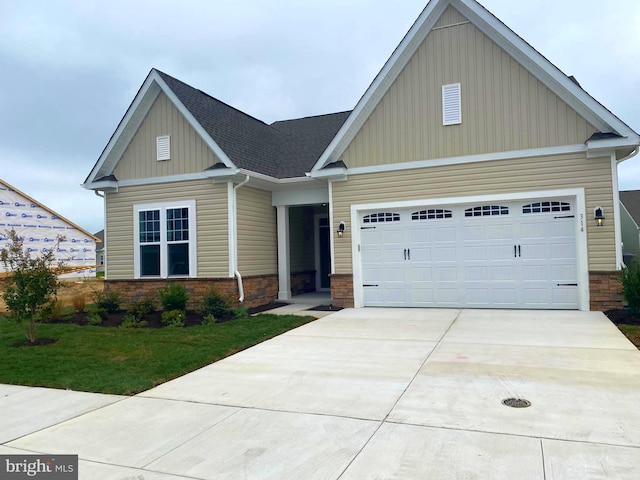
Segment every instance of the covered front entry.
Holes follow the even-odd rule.
[[[286,221],[281,222],[285,227],[279,226],[279,236],[284,238],[279,243],[282,252],[278,256],[288,256],[288,272],[282,268],[278,274],[287,275],[289,280],[288,288],[279,290],[279,300],[288,300],[293,296],[311,292],[330,290],[330,278],[331,268],[329,214],[327,203],[281,207],[281,214]]]
[[[471,203],[379,208],[357,211],[361,273],[360,284],[363,306],[385,306],[558,309],[579,309],[578,254],[577,234],[579,227],[575,197],[547,198],[520,200],[484,200]]]

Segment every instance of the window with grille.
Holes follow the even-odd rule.
[[[509,215],[509,208],[505,206],[491,205],[484,205],[482,206],[478,206],[466,209],[465,212],[465,217],[481,217],[488,216]]]
[[[428,209],[415,212],[413,212],[411,216],[412,220],[424,220],[439,219],[452,218],[452,211],[444,209]]]
[[[558,212],[566,212],[571,211],[571,207],[570,203],[566,202],[554,201],[545,201],[541,202],[536,202],[523,206],[523,214],[539,213]]]
[[[189,201],[178,204],[172,203],[161,205],[141,205],[135,207],[136,220],[135,257],[135,277],[156,277],[165,278],[173,276],[195,276],[195,201]]]
[[[363,223],[378,223],[387,222],[400,221],[400,216],[398,213],[384,212],[375,213],[369,214],[363,217]]]

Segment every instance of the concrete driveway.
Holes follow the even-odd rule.
[[[599,312],[566,312],[397,309],[366,309],[340,311],[132,398],[67,392],[63,392],[0,386],[0,453],[37,452],[79,454],[82,479],[400,479],[640,479],[640,352]],[[511,397],[531,401],[529,408],[509,408],[500,402]],[[52,398],[47,404],[28,398],[48,395]]]

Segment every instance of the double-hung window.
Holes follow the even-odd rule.
[[[134,263],[135,278],[196,277],[195,209],[195,201],[183,201],[158,204],[135,205],[134,210],[134,234],[135,238]]]

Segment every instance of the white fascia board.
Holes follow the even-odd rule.
[[[167,85],[158,73],[154,70],[152,73],[154,74],[154,79],[162,89],[167,96],[186,119],[189,123],[219,159],[229,168],[237,168],[225,153],[208,133],[204,129],[200,123],[195,118]]]
[[[390,164],[352,168],[347,170],[350,175],[387,172],[442,166],[494,161],[517,159],[522,158],[531,158],[555,155],[561,155],[586,152],[587,148],[584,144],[579,144],[557,147],[548,147],[515,151],[499,152],[488,154],[483,154],[455,157],[424,160],[394,164]]]
[[[451,1],[449,0],[434,0],[429,2],[363,95],[352,112],[311,170],[313,174],[328,164],[338,160],[379,102],[401,72]]]
[[[154,103],[160,92],[163,91],[216,156],[229,168],[236,168],[234,164],[171,90],[156,70],[152,70],[149,74],[109,142],[103,153],[91,172],[86,183],[91,183],[99,174],[106,175],[112,174],[117,163],[136,133],[139,127]]]
[[[317,179],[320,179],[336,181],[342,181],[347,180],[348,169],[343,167],[339,168],[335,168],[318,170],[313,170],[308,173],[309,177]]]
[[[625,148],[637,148],[640,144],[640,137],[636,136],[634,137],[630,137],[596,140],[591,140],[586,142],[588,158],[592,158],[600,156],[610,156],[616,149]]]
[[[108,180],[110,181],[103,181],[87,183],[81,184],[82,187],[89,190],[93,190],[97,191],[99,190],[107,192],[118,192],[118,181]]]
[[[109,141],[103,152],[91,171],[85,184],[90,184],[98,177],[110,175],[113,171],[117,162],[126,149],[150,109],[155,101],[161,90],[160,86],[154,81],[154,73],[156,77],[158,75],[153,69],[147,77]]]
[[[373,110],[431,30],[445,9],[450,5],[456,8],[478,28],[514,58],[583,117],[602,132],[614,131],[624,137],[637,138],[638,134],[571,80],[540,53],[474,0],[433,0],[428,4],[360,100],[348,118],[314,166],[311,172],[316,172],[326,165],[339,159]]]
[[[545,57],[487,10],[474,0],[450,0],[451,5],[457,9],[478,28],[514,58],[583,117],[601,131],[606,132],[612,130],[624,137],[635,137],[639,135],[592,97]]]

